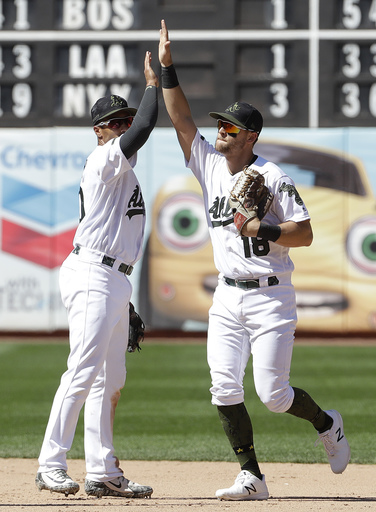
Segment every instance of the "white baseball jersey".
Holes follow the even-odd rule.
[[[220,273],[227,277],[235,279],[257,278],[261,276],[291,273],[294,267],[289,255],[289,248],[258,238],[251,238],[238,236],[238,232],[233,221],[233,215],[228,203],[229,195],[240,174],[232,175],[229,171],[225,157],[217,151],[197,132],[192,144],[190,161],[185,163],[193,172],[202,185],[206,215],[213,247],[215,266]],[[262,221],[274,225],[289,221],[300,222],[310,218],[307,210],[295,187],[294,182],[276,165],[258,156],[252,166],[265,177],[265,184],[274,195],[270,209]]]
[[[81,212],[81,221],[77,229],[74,239],[74,244],[98,251],[129,264],[134,265],[141,256],[145,223],[145,207],[140,185],[131,165],[135,163],[137,157],[132,157],[129,162],[120,148],[120,137],[111,140],[102,146],[98,146],[88,157],[82,177],[80,186]]]

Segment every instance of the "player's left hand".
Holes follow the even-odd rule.
[[[234,215],[234,223],[240,235],[251,236],[256,236],[261,220],[265,215],[269,209],[274,196],[265,185],[264,177],[256,170],[251,167],[245,166],[242,171],[230,194],[229,203]],[[245,226],[252,222],[247,231],[244,230]]]
[[[136,352],[136,348],[139,352],[141,349],[140,344],[144,339],[145,325],[139,314],[135,310],[133,305],[130,301],[129,306],[129,334],[127,352]]]

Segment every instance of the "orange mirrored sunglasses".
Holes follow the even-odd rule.
[[[219,119],[218,118],[217,123],[218,130],[222,128],[227,132],[225,133],[233,134],[237,134],[242,130],[230,122],[229,122]]]

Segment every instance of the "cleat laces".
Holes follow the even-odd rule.
[[[328,433],[323,435],[319,435],[319,436],[315,443],[315,447],[317,447],[318,446],[320,442],[322,442],[326,451],[328,455],[333,456],[334,456],[335,452],[335,444],[333,439]]]

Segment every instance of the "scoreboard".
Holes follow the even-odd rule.
[[[165,19],[169,30],[174,61],[180,82],[190,104],[196,123],[200,126],[210,126],[209,111],[223,109],[236,100],[251,102],[262,112],[267,127],[307,127],[374,126],[376,119],[376,0],[0,0],[0,127],[87,126],[90,122],[89,112],[92,104],[101,96],[110,93],[122,95],[131,106],[137,106],[144,91],[143,61],[146,50],[152,51],[154,69],[159,71],[158,52],[160,20]],[[171,126],[162,101],[157,126]]]

